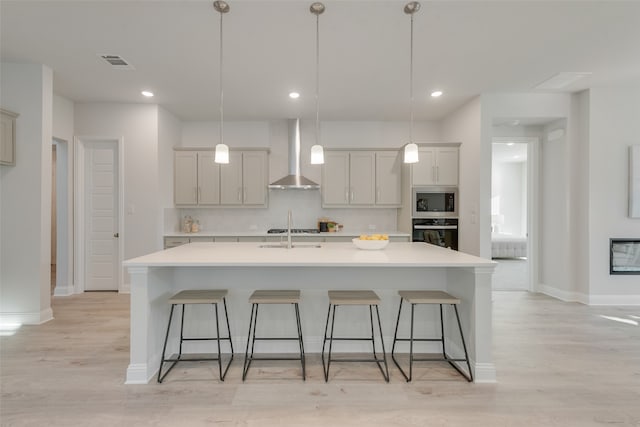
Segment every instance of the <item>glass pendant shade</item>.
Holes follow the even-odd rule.
[[[418,146],[414,143],[410,143],[405,145],[404,150],[404,163],[416,163],[419,161],[418,150]]]
[[[221,143],[216,145],[215,150],[215,154],[214,161],[215,163],[224,164],[228,164],[229,162],[229,147],[225,144]]]
[[[324,164],[324,151],[322,146],[320,145],[313,145],[311,148],[311,164]]]

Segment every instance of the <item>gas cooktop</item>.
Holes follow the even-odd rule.
[[[291,233],[293,234],[312,233],[319,233],[319,229],[302,229],[294,228],[296,229],[291,229]],[[287,233],[287,229],[272,228],[267,231],[267,233],[274,234],[282,234]]]

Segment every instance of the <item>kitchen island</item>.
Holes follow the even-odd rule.
[[[269,247],[256,243],[192,243],[128,260],[124,264],[131,277],[131,333],[130,362],[126,375],[126,384],[147,383],[157,371],[169,314],[168,298],[182,289],[224,288],[229,290],[227,302],[235,353],[244,353],[250,312],[249,295],[255,289],[300,289],[302,298],[300,306],[306,353],[317,353],[321,351],[328,304],[327,289],[372,289],[381,297],[380,311],[386,348],[390,352],[399,301],[397,290],[444,290],[461,299],[460,313],[475,382],[494,382],[496,377],[492,354],[491,276],[496,263],[492,261],[428,244],[391,242],[384,250],[371,251],[358,249],[351,243],[323,243],[319,245],[302,244],[292,249]],[[294,325],[287,310],[261,313],[260,321],[267,334],[281,336],[293,333],[286,327]],[[211,333],[212,314],[203,307],[195,307],[185,327],[185,337],[188,333],[203,336]],[[437,337],[439,329],[435,312],[426,311],[415,318],[421,322],[415,332]],[[367,316],[357,314],[342,333],[367,335],[369,326]],[[296,347],[287,348],[286,343],[268,342],[255,352],[294,352]],[[360,352],[369,350],[365,343],[345,344],[336,352]],[[459,339],[455,333],[454,318],[448,318],[446,334],[451,330],[451,347],[455,353]],[[201,343],[194,343],[186,352],[208,352]],[[425,344],[424,351],[439,350]],[[401,328],[409,320],[403,317]],[[409,349],[399,347],[399,353]]]

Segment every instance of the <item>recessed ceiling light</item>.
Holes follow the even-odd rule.
[[[510,142],[505,145],[509,146],[513,146],[515,144],[512,142]]]
[[[154,93],[150,91],[144,90],[140,93],[144,96],[147,97],[153,97],[154,95]]]
[[[435,91],[434,90],[431,94],[431,97],[439,97],[444,94],[443,93],[443,92],[439,90]]]
[[[301,95],[297,92],[290,92],[289,95],[290,98],[295,99],[299,98],[300,96]]]

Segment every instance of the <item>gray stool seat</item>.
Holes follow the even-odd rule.
[[[212,361],[218,361],[219,377],[223,382],[234,356],[233,344],[232,342],[226,302],[226,296],[228,292],[226,289],[215,289],[213,290],[184,290],[179,292],[168,299],[168,302],[171,306],[170,313],[157,380],[160,384],[166,376],[175,366],[179,362]],[[214,306],[216,335],[215,337],[184,337],[184,327],[185,305],[210,304]],[[210,357],[190,356],[183,354],[183,341],[217,341],[217,357]],[[166,351],[174,310],[177,305],[181,306],[180,334],[179,349],[178,354],[170,357],[166,357]],[[228,335],[225,338],[220,336],[218,304],[223,303]],[[228,341],[230,346],[230,358],[223,372],[221,353],[221,341]],[[167,370],[163,373],[163,368],[166,363],[171,363]]]
[[[171,304],[214,304],[221,303],[228,293],[228,290],[225,289],[221,290],[185,290],[178,293],[171,297],[168,302]]]
[[[473,377],[458,311],[457,306],[461,303],[460,299],[449,294],[443,291],[435,290],[400,290],[398,293],[400,297],[400,301],[397,320],[391,354],[394,362],[408,383],[412,378],[413,361],[446,361],[470,382],[473,381]],[[434,304],[439,305],[440,315],[440,328],[441,336],[438,338],[414,338],[414,317],[415,305]],[[451,305],[454,309],[464,353],[464,358],[454,358],[450,357],[446,350],[444,327],[443,305]],[[427,341],[434,341],[441,342],[442,348],[442,358],[430,358],[418,359],[414,358],[413,353],[414,342],[424,342]],[[410,331],[410,338],[398,338],[398,330],[401,316],[403,301],[411,304]],[[395,354],[396,342],[410,342],[409,355],[409,373],[408,376],[396,359]],[[466,362],[468,373],[463,371],[455,362]]]
[[[331,304],[338,305],[379,305],[380,299],[375,292],[368,290],[331,290],[327,292]]]
[[[321,356],[325,378],[325,382],[328,382],[329,373],[331,362],[375,362],[379,368],[386,382],[389,382],[389,374],[378,306],[380,303],[380,299],[374,291],[368,290],[328,290],[329,303],[329,307],[325,329],[322,351]],[[335,315],[337,306],[356,306],[361,305],[369,306],[371,333],[371,337],[334,337]],[[332,359],[332,348],[334,340],[347,341],[371,341],[373,357],[364,359]],[[373,308],[375,307],[382,352],[382,358],[379,358],[376,352],[376,343],[374,329]],[[328,357],[325,362],[325,344],[329,341]],[[331,330],[329,334],[329,321],[331,318]]]
[[[300,302],[300,290],[258,290],[253,292],[249,299],[250,304],[295,304]]]
[[[244,362],[242,379],[245,380],[253,360],[267,360],[271,361],[278,360],[300,360],[302,368],[302,379],[306,381],[305,360],[305,356],[302,331],[299,308],[300,296],[300,290],[255,290],[248,299],[252,306],[245,356]],[[290,304],[294,306],[297,332],[297,337],[257,337],[256,332],[258,315],[258,311],[260,304]],[[299,349],[299,357],[258,357],[254,356],[255,341],[267,341],[265,340],[276,341],[298,340]],[[251,349],[249,349],[251,343]]]
[[[459,304],[460,300],[443,291],[437,291],[429,290],[423,291],[419,290],[417,291],[399,291],[398,294],[406,301],[411,304]]]

